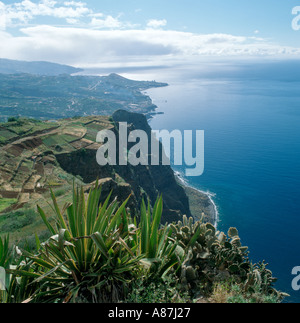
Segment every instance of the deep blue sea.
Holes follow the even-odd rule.
[[[230,227],[237,227],[243,244],[249,247],[251,261],[256,262],[266,260],[275,277],[279,279],[276,287],[291,295],[287,302],[300,302],[300,293],[292,290],[291,283],[294,277],[291,273],[293,268],[300,265],[300,86],[300,63],[293,61],[283,62],[279,61],[269,62],[227,61],[229,62],[204,62],[197,64],[183,65],[171,68],[165,66],[155,70],[115,70],[123,76],[140,80],[155,80],[169,83],[168,87],[152,89],[146,91],[163,115],[156,116],[150,123],[154,130],[205,130],[205,171],[202,176],[186,178],[189,184],[201,190],[215,194],[214,199],[219,211],[218,229],[227,232]],[[176,171],[184,173],[184,167],[174,167]]]
[[[164,115],[158,115],[151,122],[152,128],[156,130],[166,129],[171,130],[205,130],[205,171],[203,176],[186,178],[193,187],[216,194],[214,200],[218,208],[219,214],[218,229],[226,232],[232,226],[238,228],[243,244],[249,246],[250,258],[255,262],[266,260],[275,277],[279,278],[277,288],[292,295],[288,302],[300,302],[300,292],[293,292],[291,285],[293,268],[300,265],[300,95],[300,81],[294,80],[292,82],[282,78],[258,77],[248,78],[243,74],[226,77],[226,73],[222,74],[222,79],[197,75],[194,70],[190,78],[172,77],[169,87],[152,89],[147,92]],[[178,171],[184,174],[184,167],[174,167]]]

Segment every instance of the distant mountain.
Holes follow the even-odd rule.
[[[54,76],[64,74],[70,74],[77,73],[83,70],[76,68],[70,66],[47,62],[38,61],[34,62],[21,61],[5,59],[0,59],[0,74],[19,74],[26,73],[30,74],[41,75]]]

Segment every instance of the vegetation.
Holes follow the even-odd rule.
[[[221,283],[217,283],[213,289],[213,293],[211,297],[211,302],[220,303],[237,303],[241,304],[248,303],[278,303],[278,299],[276,294],[263,294],[259,288],[260,287],[256,287],[256,292],[255,289],[252,293],[246,292],[242,289],[240,285],[232,283],[226,282]]]
[[[36,251],[31,251],[27,248],[9,248],[8,237],[0,240],[0,266],[6,269],[6,291],[1,293],[1,301],[7,303],[29,302],[34,303],[76,303],[139,302],[143,303],[174,302],[195,302],[202,298],[215,302],[280,302],[285,295],[272,288],[275,280],[265,264],[253,264],[248,260],[247,248],[242,246],[236,229],[230,228],[228,236],[217,231],[212,225],[194,221],[185,217],[182,222],[160,226],[163,202],[160,196],[153,208],[142,203],[139,222],[131,216],[129,211],[126,207],[128,200],[120,205],[114,200],[110,203],[110,196],[100,205],[101,187],[97,182],[86,197],[83,188],[73,187],[73,203],[66,204],[62,209],[58,205],[55,194],[51,191],[53,213],[50,218],[39,205],[38,212],[51,237],[42,243],[36,236]]]
[[[10,199],[0,198],[0,212],[1,212],[8,208],[12,205],[16,203],[17,201],[17,199]]]
[[[3,233],[12,233],[25,227],[31,224],[33,224],[37,217],[37,213],[32,209],[24,209],[22,210],[14,211],[3,214],[0,219],[0,232]]]
[[[96,140],[96,134],[93,141],[87,141],[86,134],[91,126],[100,130],[111,127],[107,117],[99,117],[86,117],[75,120],[71,119],[48,122],[25,118],[11,118],[8,122],[0,124],[0,237],[9,232],[11,242],[22,239],[28,239],[32,247],[35,239],[34,234],[41,235],[44,229],[41,219],[36,217],[35,207],[38,203],[47,213],[50,206],[45,202],[49,200],[49,184],[54,188],[59,205],[72,201],[72,187],[74,176],[63,169],[57,159],[57,155],[70,153],[83,150],[87,147],[93,145]],[[75,181],[83,185],[83,178],[78,175]]]
[[[0,121],[4,121],[11,117],[20,116],[46,120],[74,117],[80,115],[109,115],[121,108],[131,111],[146,113],[153,110],[152,100],[147,96],[141,93],[142,90],[155,87],[164,86],[167,84],[154,82],[142,82],[129,80],[114,74],[107,76],[100,77],[96,76],[73,76],[65,74],[59,75],[8,74],[0,74],[0,104],[1,112]]]
[[[15,117],[10,117],[6,123],[0,123],[0,145],[8,144],[11,140],[18,139],[26,135],[29,136],[37,132],[42,131],[53,128],[54,125],[52,123],[40,122],[42,121],[32,119]]]

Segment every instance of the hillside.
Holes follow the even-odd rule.
[[[129,206],[135,214],[143,198],[154,203],[159,193],[164,195],[164,205],[163,222],[177,221],[185,214],[190,216],[189,200],[184,190],[177,182],[172,169],[168,166],[113,166],[100,167],[96,161],[96,153],[100,145],[95,142],[97,132],[104,129],[112,129],[117,135],[116,123],[120,121],[127,121],[132,130],[137,127],[149,133],[151,129],[147,122],[146,117],[140,114],[130,113],[123,110],[114,113],[113,117],[103,116],[93,116],[77,118],[62,119],[54,122],[22,119],[0,124],[0,234],[10,233],[15,238],[30,236],[35,232],[39,232],[41,223],[35,216],[36,203],[48,209],[47,201],[49,197],[49,186],[51,186],[56,194],[61,205],[71,200],[71,193],[74,177],[77,183],[85,185],[86,191],[98,177],[103,185],[103,200],[113,188],[114,192],[112,198],[116,197],[121,201],[132,195]],[[208,199],[203,196],[198,205],[200,210],[209,212]]]
[[[38,61],[33,62],[21,61],[6,59],[1,58],[0,61],[0,74],[20,74],[24,73],[38,75],[52,75],[69,74],[73,74],[82,71],[81,69],[75,68],[67,65],[63,65],[54,63]]]
[[[49,76],[45,76],[26,74],[16,74],[12,75],[0,74],[0,121],[6,121],[8,117],[19,116],[44,120],[64,118],[68,118],[76,116],[99,115],[110,115],[115,111],[119,109],[151,115],[156,107],[148,96],[144,95],[141,91],[155,87],[167,86],[167,84],[154,82],[136,81],[129,80],[116,74],[112,74],[108,76],[73,76],[69,75]]]

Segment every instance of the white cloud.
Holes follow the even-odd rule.
[[[82,7],[86,7],[87,5],[87,4],[83,2],[70,1],[68,2],[64,2],[64,5],[67,6]]]
[[[66,22],[69,24],[74,25],[78,24],[81,22],[77,19],[73,18],[66,18]]]
[[[24,60],[44,60],[79,66],[103,66],[148,65],[156,65],[160,62],[166,62],[171,63],[175,61],[187,62],[187,60],[205,56],[223,58],[230,56],[241,57],[263,57],[267,56],[290,57],[300,57],[300,49],[296,48],[276,45],[257,37],[244,37],[225,34],[199,34],[157,29],[135,30],[105,30],[65,27],[44,26],[21,28],[23,36],[15,37],[6,32],[0,33],[0,52],[2,57]]]
[[[91,11],[81,3],[77,4],[77,6],[73,7],[76,2],[68,3],[64,6],[58,6],[56,1],[47,0],[43,0],[38,3],[34,3],[29,0],[25,0],[20,3],[15,4],[10,6],[8,4],[7,9],[8,15],[21,14],[27,15],[29,19],[33,19],[34,17],[41,16],[49,16],[59,18],[79,18]]]
[[[147,22],[147,27],[152,28],[159,28],[163,27],[167,25],[167,20],[164,20],[166,19],[161,20],[152,19]]]
[[[119,14],[116,18],[110,15],[105,15],[100,12],[96,12],[88,8],[87,4],[85,2],[77,1],[66,1],[62,4],[56,1],[50,0],[41,0],[36,3],[29,0],[25,0],[12,4],[5,4],[0,1],[0,30],[5,30],[8,28],[19,27],[23,27],[33,22],[34,19],[38,17],[44,17],[46,16],[58,19],[64,19],[67,24],[81,26],[85,26],[86,28],[105,29],[132,28],[135,26],[127,22],[121,22],[120,18],[123,14]]]
[[[206,56],[224,57],[231,56],[240,56],[244,57],[253,56],[269,56],[300,57],[300,49],[295,47],[280,46],[258,36],[258,31],[254,31],[254,37],[248,37],[225,34],[202,34],[162,29],[168,24],[166,19],[159,20],[155,19],[148,20],[146,29],[122,20],[122,13],[115,17],[91,10],[85,2],[79,1],[66,1],[40,0],[34,2],[30,0],[21,1],[13,4],[5,4],[0,0],[0,56],[8,58],[26,60],[45,60],[79,66],[117,64],[121,65],[128,64],[141,64],[156,65],[160,62],[167,61],[186,61],[191,58]],[[64,27],[58,27],[43,25],[33,25],[34,19],[43,16],[64,19],[68,25]],[[19,36],[13,36],[7,32],[9,27],[17,27],[21,27]]]
[[[14,27],[27,24],[37,17],[46,16],[57,18],[66,19],[67,23],[74,23],[74,19],[84,18],[93,12],[88,8],[86,3],[74,1],[64,2],[61,6],[58,2],[50,0],[41,0],[36,3],[29,0],[24,0],[13,4],[5,4],[2,2],[0,2],[0,28],[3,30],[10,27]]]
[[[102,19],[101,19],[94,17],[93,17],[91,22],[90,25],[95,28],[99,28],[101,29],[105,28],[114,29],[120,28],[122,27],[122,23],[116,18],[111,17],[113,16],[108,16]]]

